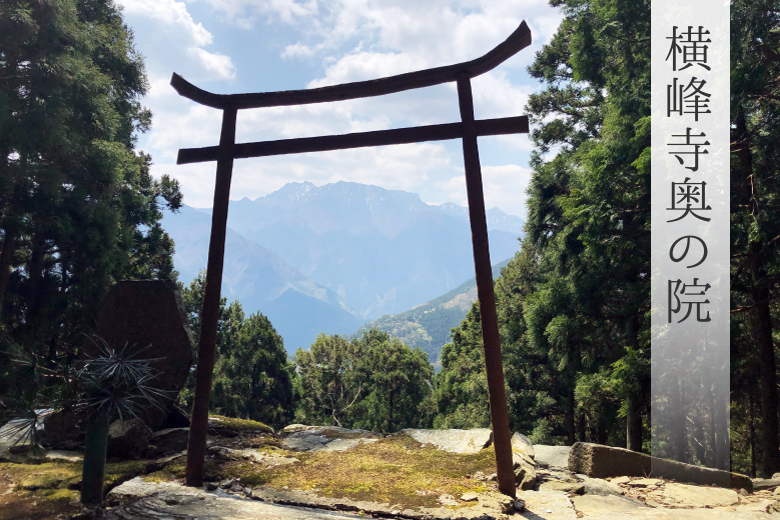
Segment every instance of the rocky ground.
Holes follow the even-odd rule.
[[[755,520],[780,517],[780,481],[754,481],[755,492],[694,485],[669,480],[638,477],[594,478],[568,471],[569,447],[535,446],[519,434],[512,438],[519,498],[516,502],[498,493],[494,473],[494,454],[489,430],[407,430],[387,437],[364,431],[294,425],[276,433],[258,423],[212,418],[206,469],[206,485],[201,489],[183,487],[186,437],[181,429],[152,434],[145,448],[125,446],[142,453],[137,461],[110,460],[107,470],[107,507],[93,512],[83,510],[78,503],[81,462],[78,452],[25,453],[23,448],[0,454],[0,500],[0,518],[99,518],[134,520],[154,518],[201,519],[265,518],[335,520],[370,516],[414,519],[503,518],[618,520],[626,519]],[[115,431],[114,445],[121,445],[121,432]]]

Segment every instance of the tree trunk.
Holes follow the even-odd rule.
[[[585,413],[581,412],[578,417],[578,440],[581,442],[586,442],[586,420]]]
[[[566,428],[567,426],[567,445],[572,446],[575,442],[575,405],[574,392],[572,388],[567,397]]]
[[[626,442],[627,449],[633,451],[642,452],[642,447],[643,428],[642,421],[640,399],[635,396],[630,396],[627,403],[626,428],[627,435]]]
[[[6,225],[4,231],[5,233],[2,246],[2,250],[0,252],[0,320],[2,317],[3,305],[7,284],[11,271],[11,260],[14,250],[15,233],[11,225]]]
[[[730,448],[728,426],[728,406],[719,394],[714,400],[715,410],[714,412],[717,448],[715,454],[714,467],[718,469],[726,471],[730,470]]]
[[[760,287],[754,291],[754,298],[755,304],[753,324],[755,335],[759,350],[760,362],[761,395],[763,452],[763,466],[762,470],[765,478],[770,478],[775,473],[780,471],[780,444],[778,422],[778,401],[775,356],[770,318],[769,299],[769,293],[766,287]]]
[[[755,449],[756,451],[754,415],[754,397],[753,398],[752,388],[748,396],[749,400],[749,428],[750,440],[751,462],[750,476],[755,479],[756,475],[756,456]]]
[[[603,413],[599,415],[597,422],[597,430],[596,441],[598,444],[607,445],[608,434],[607,421]]]
[[[97,504],[102,503],[108,438],[109,419],[107,414],[99,413],[87,421],[82,479],[81,502],[85,504]]]
[[[698,407],[698,413],[692,416],[694,423],[693,427],[694,429],[693,444],[696,456],[700,464],[706,466],[710,465],[707,459],[706,441],[704,425],[705,423],[705,410],[703,405]]]
[[[686,458],[686,449],[687,445],[685,415],[683,412],[683,397],[681,391],[679,378],[672,376],[669,386],[670,390],[670,395],[669,404],[672,412],[668,415],[671,417],[670,429],[672,450],[672,458],[680,462],[685,462]]]
[[[749,318],[753,330],[759,357],[761,398],[763,455],[762,473],[767,479],[780,470],[780,445],[778,421],[778,402],[776,368],[770,311],[769,292],[767,287],[762,244],[758,242],[751,242],[748,249],[750,274],[752,287],[750,291],[754,305]],[[744,110],[740,108],[736,120],[737,139],[741,145],[738,154],[743,173],[746,193],[753,193],[753,165]],[[750,198],[750,211],[755,219],[759,216],[760,209],[755,198]]]
[[[644,401],[640,394],[641,391],[628,396],[627,403],[626,428],[626,446],[630,451],[642,452],[643,432],[642,413],[643,409],[642,404]],[[639,324],[637,315],[633,315],[626,318],[625,327],[626,341],[632,348],[637,348],[638,344],[638,340]]]

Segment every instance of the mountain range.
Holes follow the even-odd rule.
[[[268,195],[254,200],[244,199],[230,202],[222,292],[229,300],[238,299],[247,313],[259,311],[267,315],[283,338],[289,352],[309,347],[319,332],[349,334],[368,321],[408,310],[456,288],[474,274],[467,209],[449,202],[438,206],[424,203],[417,194],[356,183],[340,182],[319,187],[309,182],[288,184]],[[185,286],[206,266],[210,225],[210,210],[183,206],[179,213],[166,212],[162,224],[176,244],[174,264]],[[517,250],[524,223],[521,219],[494,208],[487,212],[491,255],[494,260],[508,259]]]

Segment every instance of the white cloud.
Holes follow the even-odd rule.
[[[347,0],[205,0],[191,8],[216,35],[249,28],[241,34],[242,47],[277,53],[298,74],[305,70],[308,88],[372,79],[475,59],[499,44],[525,19],[533,31],[534,43],[500,67],[473,80],[475,109],[478,119],[521,115],[529,95],[538,87],[523,71],[538,49],[554,34],[562,16],[547,5],[547,0]],[[177,149],[218,144],[221,113],[179,98],[167,83],[172,69],[193,81],[242,79],[225,46],[189,14],[185,2],[173,0],[124,0],[126,15],[155,22],[158,30],[148,32],[165,35],[145,52],[153,84],[147,101],[155,116],[153,129],[143,144],[155,156],[155,174],[171,173],[182,182],[186,204],[211,206],[215,163],[174,166]],[[436,143],[418,144],[235,161],[232,198],[263,196],[288,182],[308,180],[317,184],[347,180],[418,192],[427,202],[467,202],[459,146]],[[374,98],[302,106],[244,110],[238,116],[237,143],[356,132],[459,121],[457,95],[453,83]],[[491,136],[482,158],[486,203],[510,213],[524,215],[525,190],[531,171],[522,166],[532,145],[526,136]],[[254,59],[235,54],[236,63],[255,63]],[[227,22],[228,31],[216,31],[217,25]],[[238,92],[233,87],[223,86],[221,92]]]
[[[313,55],[315,51],[312,47],[297,42],[297,43],[291,45],[287,45],[282,53],[282,57],[287,58],[309,57]]]
[[[427,62],[420,56],[411,56],[400,53],[358,52],[345,55],[326,69],[325,77],[314,80],[308,84],[308,88],[313,88],[350,82],[375,79],[426,68]]]
[[[176,25],[184,28],[198,46],[204,46],[212,43],[214,37],[199,23],[195,24],[184,3],[173,0],[119,0],[125,15],[137,15],[161,21],[169,25]]]
[[[304,17],[312,17],[318,14],[319,6],[317,0],[300,1],[290,0],[208,0],[209,4],[215,9],[224,13],[231,22],[244,26],[247,21],[257,21],[257,15],[274,15],[284,22],[290,24]]]
[[[199,77],[207,75],[211,77],[215,75],[220,79],[231,79],[235,77],[236,69],[230,57],[221,53],[208,51],[204,48],[214,43],[213,35],[200,22],[195,23],[184,2],[173,0],[119,0],[123,8],[125,19],[141,23],[142,28],[147,30],[149,34],[144,34],[145,40],[150,41],[158,40],[165,43],[156,46],[153,56],[146,52],[146,63],[168,62],[179,70],[186,70],[192,76]],[[156,73],[152,66],[152,76]]]
[[[483,187],[485,196],[486,208],[499,207],[506,213],[525,217],[527,213],[525,191],[531,179],[532,170],[513,164],[498,166],[482,166],[483,180]]]
[[[233,79],[236,73],[236,69],[229,56],[216,53],[211,53],[201,48],[195,48],[190,50],[196,56],[203,67],[209,72],[216,74],[219,79]]]

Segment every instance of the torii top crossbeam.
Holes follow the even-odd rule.
[[[499,489],[505,494],[515,497],[513,462],[492,276],[477,137],[528,132],[528,119],[524,116],[475,121],[470,79],[494,68],[530,44],[532,35],[526,23],[522,21],[518,28],[503,42],[483,56],[472,61],[373,80],[304,90],[223,95],[211,93],[198,88],[174,73],[170,83],[179,94],[200,104],[223,110],[223,117],[219,146],[179,150],[177,164],[217,161],[217,169],[206,281],[201,318],[195,391],[189,436],[186,481],[191,487],[202,484],[208,422],[208,409],[214,362],[230,186],[233,159],[462,138],[470,222],[483,336]],[[284,140],[235,144],[236,112],[241,109],[309,104],[377,96],[453,82],[457,83],[461,122],[390,130]]]

